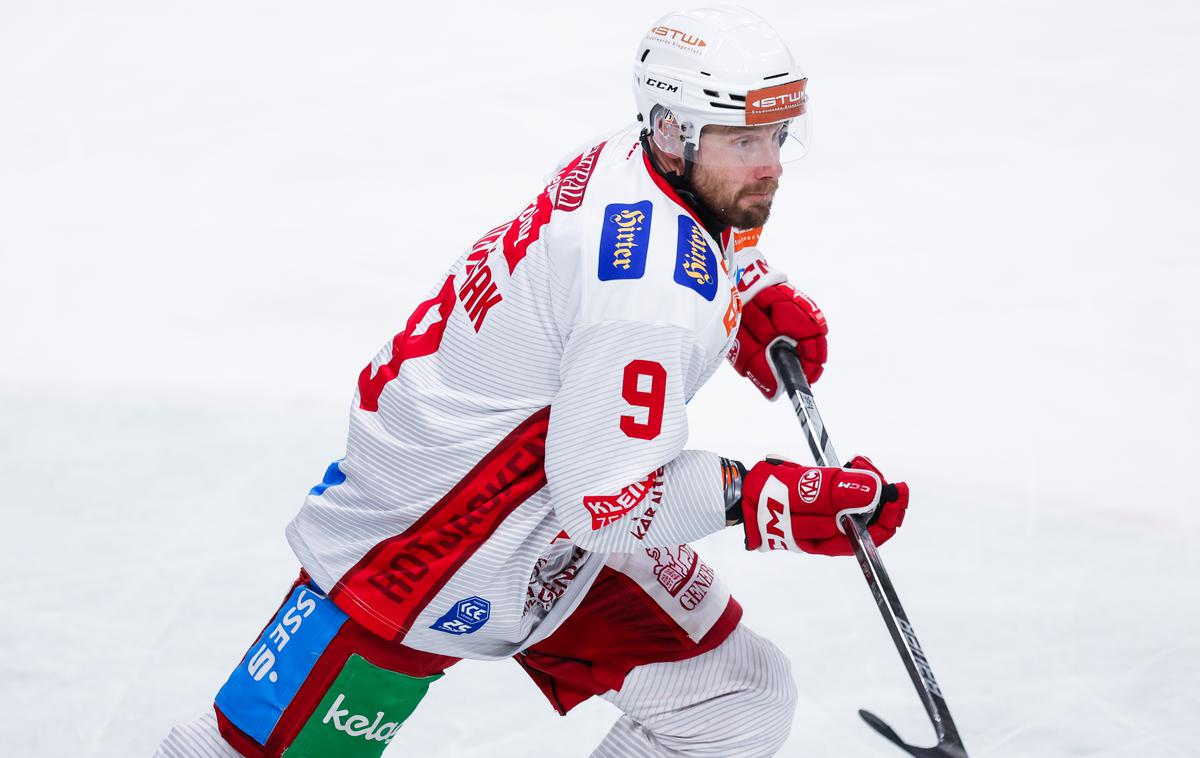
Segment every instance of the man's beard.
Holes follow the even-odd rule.
[[[723,192],[721,186],[698,166],[693,179],[693,186],[697,194],[709,207],[720,222],[738,229],[748,229],[763,226],[769,217],[774,193],[778,186],[778,180],[768,180],[744,187],[734,193]],[[750,205],[740,203],[744,197],[752,194],[769,194],[769,198]]]

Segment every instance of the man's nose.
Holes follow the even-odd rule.
[[[755,178],[758,180],[771,179],[779,179],[783,172],[779,151],[776,149],[768,152],[760,164],[756,168],[756,174]]]

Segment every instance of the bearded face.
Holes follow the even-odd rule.
[[[782,171],[779,148],[786,125],[766,125],[757,127],[730,127],[706,126],[703,131],[692,174],[692,185],[697,194],[715,213],[722,223],[741,229],[760,227],[767,221]]]
[[[774,178],[734,178],[729,176],[731,167],[716,167],[697,162],[693,172],[692,185],[697,194],[713,211],[722,223],[740,229],[747,229],[762,226],[767,221],[779,182]]]

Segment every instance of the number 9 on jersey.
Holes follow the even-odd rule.
[[[620,428],[627,437],[648,440],[652,440],[661,433],[666,391],[667,372],[659,362],[637,359],[625,365],[622,386],[622,397],[633,407],[646,409],[645,420],[640,422],[634,415],[621,415],[620,420]]]

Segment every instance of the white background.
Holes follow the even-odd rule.
[[[281,531],[330,460],[340,457],[355,376],[452,260],[483,231],[520,210],[564,151],[633,117],[629,70],[637,40],[667,4],[511,4],[63,2],[0,0],[0,635],[0,753],[15,756],[147,756],[172,724],[201,712],[276,605],[297,570]],[[841,453],[866,452],[914,491],[908,522],[883,553],[973,756],[1190,756],[1200,743],[1197,460],[1197,178],[1200,174],[1200,12],[1194,2],[878,2],[757,2],[810,74],[815,150],[787,173],[762,245],[773,262],[823,305],[831,324],[831,362],[816,395]],[[857,707],[873,709],[913,742],[933,742],[926,720],[853,561],[746,553],[733,529],[700,544],[746,608],[746,622],[785,648],[802,692],[787,756],[898,756],[857,718]],[[558,718],[513,663],[465,663],[436,685],[388,753],[427,756],[586,756],[616,715],[598,700]],[[752,461],[771,451],[807,458],[789,407],[764,403],[748,383],[724,369],[691,404],[692,445]]]

